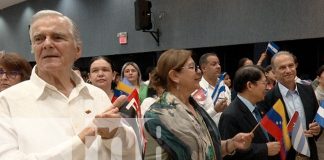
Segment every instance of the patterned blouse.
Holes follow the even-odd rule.
[[[151,138],[148,138],[148,146],[153,143],[157,142],[160,147],[162,147],[163,151],[167,153],[167,159],[202,160],[214,160],[216,159],[221,160],[220,139],[219,133],[215,123],[208,115],[202,107],[201,107],[190,97],[189,101],[194,108],[197,114],[197,116],[192,115],[185,105],[177,97],[166,91],[157,102],[152,105],[146,113],[144,117],[148,119],[145,124],[145,127]],[[164,153],[156,153],[156,149],[149,148],[149,150],[154,152],[157,157]],[[154,141],[156,142],[149,142]]]

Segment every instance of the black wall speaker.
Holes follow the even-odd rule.
[[[151,14],[151,9],[152,5],[150,1],[142,0],[137,0],[134,2],[135,12],[135,29],[138,30],[148,30],[152,29]]]

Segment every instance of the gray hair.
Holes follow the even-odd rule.
[[[71,26],[70,30],[71,28],[72,35],[76,44],[77,45],[81,46],[82,43],[80,33],[77,26],[76,25],[70,18],[57,11],[51,10],[43,10],[39,11],[32,16],[32,20],[31,20],[29,32],[30,38],[32,41],[32,27],[31,27],[34,22],[41,18],[48,16],[55,16],[64,18],[70,25]],[[32,48],[32,53],[34,52]]]
[[[273,69],[275,68],[274,63],[274,61],[278,56],[285,55],[290,57],[293,58],[295,64],[297,65],[298,61],[297,63],[297,57],[290,52],[288,51],[279,51],[278,53],[274,54],[274,55],[271,59],[271,65]]]

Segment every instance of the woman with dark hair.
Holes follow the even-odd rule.
[[[28,61],[23,58],[17,53],[3,53],[1,54],[0,55],[0,91],[4,91],[3,90],[23,81],[28,80],[30,77],[31,72],[32,68]]]
[[[318,101],[324,100],[324,65],[323,65],[321,66],[320,66],[317,72],[318,85],[315,90],[315,94]]]
[[[324,100],[324,65],[323,65],[319,67],[317,73],[318,86],[316,87],[315,92],[316,97],[319,102]],[[317,143],[317,150],[320,152],[318,153],[319,159],[324,159],[324,153],[322,152],[324,148],[324,135],[322,134],[317,140],[316,145]]]
[[[90,60],[89,79],[89,80],[93,85],[98,87],[105,91],[108,96],[111,100],[113,102],[116,100],[117,96],[113,96],[115,95],[115,91],[113,89],[113,84],[115,76],[115,69],[113,65],[111,60],[107,58],[102,56],[97,56],[99,57],[95,57]]]
[[[247,65],[253,65],[253,61],[250,59],[246,57],[242,58],[241,58],[238,63],[238,68],[240,68]]]
[[[252,133],[239,133],[233,138],[221,141],[218,129],[215,123],[203,108],[191,97],[191,93],[200,87],[199,82],[201,78],[201,72],[198,66],[196,65],[191,56],[191,51],[171,49],[164,52],[159,59],[157,63],[156,73],[152,77],[152,83],[156,86],[161,87],[165,90],[160,97],[147,111],[143,117],[148,119],[145,125],[145,129],[149,134],[146,154],[144,159],[156,159],[158,156],[160,159],[213,160],[221,160],[223,156],[233,153],[237,149],[248,149],[250,145],[253,135]]]

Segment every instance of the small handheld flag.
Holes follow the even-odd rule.
[[[224,79],[226,72],[222,73],[224,74],[221,74],[220,78],[219,78],[217,83],[211,96],[214,104],[215,105],[221,93],[225,93],[225,86]]]
[[[308,141],[305,135],[304,136],[304,131],[299,119],[299,115],[297,111],[296,110],[294,114],[292,117],[289,122],[287,127],[289,132],[291,132],[292,144],[294,149],[298,152],[308,157],[310,157],[310,151]]]
[[[322,127],[324,128],[324,101],[323,99],[320,103],[320,105],[318,109],[317,113],[315,117],[315,121]]]
[[[130,92],[132,92],[134,88],[130,86],[129,85],[124,83],[124,82],[119,81],[116,87],[116,89],[121,91],[127,94],[127,95],[130,94],[132,93]]]
[[[138,137],[138,141],[141,149],[142,155],[143,158],[144,156],[144,155],[146,147],[146,141],[147,143],[146,137],[144,131],[144,122],[142,118],[142,115],[140,105],[139,97],[138,93],[136,89],[132,89],[134,90],[129,94],[127,98],[127,102],[120,108],[121,115],[128,120],[129,124],[131,124],[132,127],[135,132],[136,136]]]
[[[269,42],[267,46],[266,52],[269,53],[270,51],[271,55],[273,55],[279,52],[279,47],[273,42]]]
[[[264,129],[266,129],[268,133],[272,135],[276,140],[280,142],[281,147],[280,150],[280,154],[281,160],[285,160],[286,158],[287,151],[290,149],[291,145],[290,138],[288,132],[287,125],[286,116],[284,108],[282,101],[279,98],[278,100],[271,109],[272,110],[268,111],[261,121],[261,125],[262,125]]]
[[[206,92],[208,91],[206,91],[202,88],[200,88],[193,93],[193,98],[197,101],[205,101],[206,97]]]

